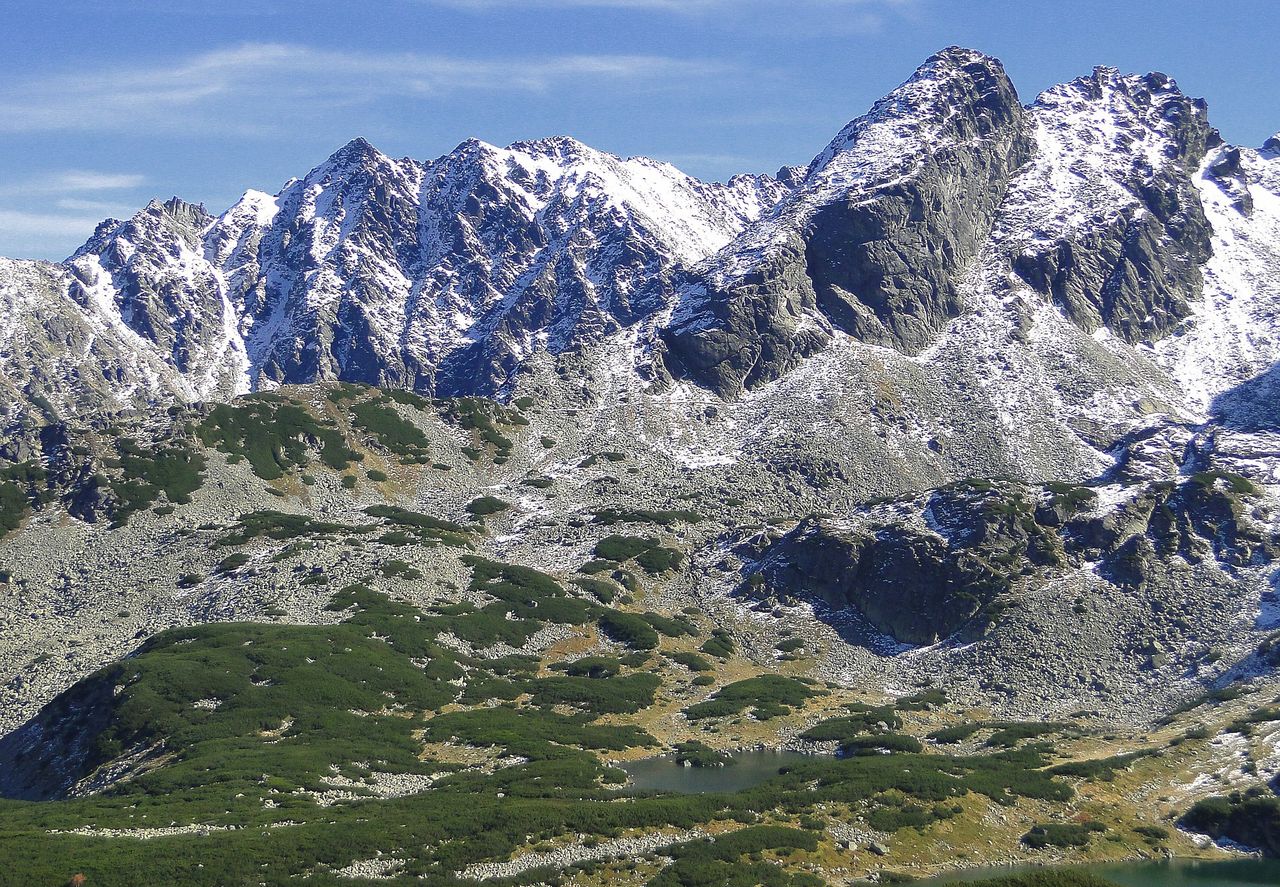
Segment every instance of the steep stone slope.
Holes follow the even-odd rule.
[[[148,632],[167,625],[260,614],[276,587],[220,577],[173,596],[184,563],[215,567],[198,527],[277,507],[354,524],[368,504],[420,505],[452,522],[491,496],[509,504],[501,533],[471,541],[493,554],[568,576],[593,558],[595,507],[677,513],[700,496],[721,523],[680,530],[681,570],[653,589],[673,606],[717,606],[735,614],[818,605],[834,651],[820,666],[823,678],[894,683],[947,674],[980,698],[992,689],[991,661],[1006,664],[1002,704],[1154,706],[1255,662],[1250,651],[1274,625],[1267,598],[1272,498],[1280,463],[1275,415],[1280,232],[1280,144],[1253,151],[1219,144],[1202,107],[1163,76],[1127,77],[1105,68],[1021,106],[998,61],[950,48],[847,128],[805,170],[707,185],[647,159],[622,160],[561,138],[497,148],[472,141],[433,163],[390,159],[359,139],[274,196],[251,192],[220,218],[174,199],[103,227],[64,265],[0,261],[0,349],[9,425],[0,452],[0,503],[18,594],[7,602],[14,658],[43,647],[49,615],[73,621],[87,606],[104,627],[94,662],[10,667],[25,706]],[[445,394],[495,393],[512,405],[355,394],[340,385],[272,395],[277,386],[336,378]],[[1135,636],[1150,630],[1179,644],[1182,669],[1129,678]],[[1088,515],[1041,515],[1044,482],[1087,486],[1103,498]],[[988,512],[987,498],[956,497],[954,483],[976,477],[1017,485],[1026,510]],[[1064,598],[1120,600],[1084,642],[1066,635]],[[1031,636],[1063,651],[1057,685],[1017,659]],[[98,588],[128,587],[142,616],[112,623],[121,606]],[[291,617],[315,619],[314,599],[298,581]],[[924,520],[946,509],[977,541]],[[1233,661],[1202,671],[1206,645],[1230,649]],[[1222,483],[1250,489],[1247,506],[1224,504]],[[418,432],[387,417],[385,410],[417,411]],[[881,655],[905,644],[927,650],[909,662]],[[913,504],[867,508],[876,496]]]
[[[715,251],[788,190],[770,177],[739,176],[726,185],[701,183],[664,164],[644,159],[622,160],[563,137],[498,148],[473,140],[434,162],[390,159],[359,138],[274,196],[252,191],[220,218],[176,199],[152,204],[126,222],[106,221],[86,245],[62,265],[6,261],[0,287],[7,319],[2,357],[8,382],[29,393],[8,409],[42,401],[60,414],[84,414],[96,397],[110,409],[159,401],[216,399],[284,384],[337,378],[428,391],[490,393],[506,388],[510,376],[531,353],[556,353],[595,342],[657,309],[673,272]]]
[[[904,84],[849,126],[811,163],[799,188],[704,268],[682,296],[665,336],[680,367],[724,396],[773,379],[828,342],[833,327],[868,343],[919,353],[946,322],[961,312],[957,281],[963,266],[982,248],[1011,175],[1031,154],[1016,93],[997,60],[955,47],[931,58]]]

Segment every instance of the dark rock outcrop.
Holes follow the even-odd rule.
[[[1105,108],[1116,131],[1104,164],[1077,163],[1074,174],[1082,178],[1078,197],[1097,203],[1081,207],[1093,214],[1080,224],[1063,225],[1059,217],[1063,195],[1053,192],[1039,196],[1037,212],[1019,224],[1042,223],[1030,242],[1017,241],[1012,262],[1015,272],[1032,287],[1055,300],[1074,321],[1089,331],[1105,326],[1129,343],[1159,339],[1190,314],[1189,303],[1199,297],[1203,282],[1200,267],[1211,256],[1211,230],[1192,179],[1207,151],[1222,143],[1216,131],[1208,125],[1205,102],[1185,96],[1171,79],[1160,73],[1125,78],[1113,69],[1099,68],[1092,75],[1046,92],[1031,109],[1031,113],[1059,131],[1063,141],[1104,137],[1087,120],[1092,109]],[[1037,201],[1037,197],[1020,193],[1018,202]],[[1050,158],[1061,166],[1072,158]]]
[[[924,348],[939,329],[962,310],[955,276],[984,244],[1009,179],[1031,153],[1016,92],[997,59],[953,47],[930,58],[913,77],[853,123],[812,163],[800,188],[699,273],[686,288],[684,303],[665,339],[672,357],[668,368],[688,374],[725,397],[776,378],[827,344],[832,327],[869,342],[914,353]]]
[[[1267,564],[1280,555],[1280,545],[1249,514],[1256,491],[1241,477],[1213,471],[1194,475],[1180,483],[1147,483],[1118,507],[1097,511],[1091,489],[1062,483],[1037,488],[1003,482],[970,481],[935,490],[914,501],[866,509],[855,522],[810,518],[757,555],[743,552],[755,564],[742,590],[757,597],[802,598],[819,601],[839,612],[853,608],[879,630],[905,644],[927,644],[960,632],[979,632],[1000,615],[1019,579],[1095,562],[1099,576],[1120,587],[1143,588],[1156,565],[1180,559],[1188,564],[1211,559],[1226,569]]]
[[[40,714],[16,730],[0,739],[0,797],[27,800],[48,800],[67,796],[76,783],[112,757],[115,752],[98,747],[98,739],[115,714],[112,680],[116,677],[112,668],[94,675],[61,694],[41,710]]]
[[[1239,148],[1232,146],[1223,149],[1217,160],[1208,165],[1207,176],[1219,186],[1232,200],[1234,207],[1245,216],[1250,216],[1254,208],[1253,196],[1249,188],[1248,177],[1242,163],[1242,156]]]
[[[859,525],[845,525],[821,519],[809,519],[778,541],[760,561],[759,572],[764,581],[758,588],[768,594],[816,598],[837,609],[853,607],[878,629],[903,643],[928,644],[955,633],[989,608],[1023,571],[1060,562],[1059,540],[1033,519],[1034,506],[1018,490],[985,485],[957,485],[929,494],[924,513],[931,524],[954,529],[942,535],[896,516],[877,517]]]

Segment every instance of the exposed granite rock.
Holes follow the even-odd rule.
[[[1222,150],[1217,160],[1208,165],[1206,173],[1233,201],[1233,206],[1245,216],[1251,215],[1254,207],[1253,198],[1249,188],[1248,177],[1242,163],[1242,156],[1239,148],[1232,146]]]
[[[1049,90],[1028,110],[1040,142],[1037,162],[1018,178],[1000,224],[1034,234],[1029,241],[1016,240],[1008,245],[1015,273],[1033,288],[1054,299],[1073,320],[1089,331],[1104,326],[1130,343],[1162,338],[1190,313],[1189,303],[1199,297],[1203,281],[1200,267],[1211,255],[1211,230],[1192,179],[1207,150],[1222,142],[1207,120],[1205,102],[1185,96],[1171,79],[1160,73],[1127,77],[1110,68],[1097,68],[1092,75]],[[1098,139],[1095,116],[1105,112],[1111,121],[1113,144]],[[1092,215],[1075,219],[1062,212],[1065,200],[1082,201]],[[1050,181],[1044,171],[1065,166],[1074,171],[1068,185]]]
[[[764,584],[755,586],[766,593],[815,597],[835,608],[854,607],[878,629],[907,644],[929,644],[956,632],[1011,588],[1013,579],[1027,568],[1059,563],[1061,543],[1032,518],[1033,507],[1020,489],[985,486],[978,488],[960,485],[933,492],[924,499],[920,516],[892,507],[871,510],[866,520],[852,523],[809,518],[772,547],[762,560],[758,572]]]
[[[71,277],[69,296],[87,308],[97,289],[110,287],[122,321],[135,335],[153,343],[161,351],[170,355],[176,369],[183,374],[208,363],[206,351],[224,331],[223,305],[217,277],[207,268],[200,268],[191,260],[203,257],[201,234],[214,219],[200,206],[188,204],[175,197],[163,203],[154,201],[128,221],[100,226],[94,237],[68,261]]]
[[[984,244],[1009,179],[1031,152],[1017,95],[998,60],[955,47],[931,57],[913,77],[844,130],[810,166],[802,186],[695,275],[665,337],[672,356],[667,369],[686,372],[725,397],[780,376],[805,357],[825,347],[834,327],[870,343],[918,353],[938,330],[961,311],[956,275]]]
[[[1203,472],[1178,483],[1164,482],[1139,485],[1116,507],[1097,508],[1093,489],[1057,483],[1038,488],[1008,483],[966,482],[891,504],[857,509],[852,519],[809,518],[755,555],[743,547],[743,557],[755,562],[742,589],[753,597],[818,600],[838,612],[853,608],[878,630],[905,644],[929,644],[956,633],[982,631],[1001,614],[1020,579],[1096,563],[1098,574],[1120,588],[1143,589],[1163,564],[1175,559],[1191,565],[1208,560],[1227,570],[1265,565],[1280,555],[1276,540],[1249,511],[1257,494],[1245,479],[1221,472]]]
[[[820,309],[837,327],[866,342],[918,353],[947,321],[958,315],[962,307],[955,280],[957,272],[984,244],[1010,175],[1029,157],[1031,145],[1022,125],[1022,111],[1016,92],[997,61],[969,53],[947,51],[925,64],[940,68],[956,66],[943,85],[945,99],[930,112],[946,116],[939,126],[940,143],[909,146],[920,153],[917,169],[899,180],[874,184],[873,196],[859,190],[818,209],[805,233],[805,257]]]

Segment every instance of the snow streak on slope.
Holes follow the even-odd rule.
[[[1207,157],[1198,180],[1201,198],[1214,232],[1212,257],[1206,265],[1204,293],[1182,334],[1160,342],[1154,348],[1156,358],[1183,389],[1189,401],[1204,412],[1212,411],[1214,399],[1238,385],[1265,374],[1280,362],[1280,143],[1272,142],[1276,149],[1253,150],[1223,148]],[[1229,179],[1212,171],[1234,152],[1239,155],[1239,171]],[[1248,201],[1241,206],[1238,189],[1243,184]]]
[[[664,280],[721,247],[787,192],[787,187],[765,176],[740,176],[725,184],[699,182],[667,164],[640,158],[622,160],[563,137],[498,148],[472,139],[436,161],[393,160],[358,138],[274,196],[252,190],[218,219],[177,199],[153,203],[128,221],[109,220],[65,265],[6,264],[4,355],[13,382],[21,388],[34,360],[57,363],[37,387],[69,413],[87,386],[120,407],[164,399],[215,399],[284,383],[337,378],[429,390],[495,391],[533,353],[581,347],[650,314],[662,298]],[[36,345],[16,334],[41,329]],[[54,330],[40,322],[53,311]]]
[[[822,208],[838,201],[853,204],[873,199],[916,174],[930,153],[944,152],[954,143],[948,125],[956,111],[950,101],[968,77],[964,65],[991,62],[979,52],[953,48],[930,59],[904,83],[874,105],[869,112],[848,124],[808,166],[797,189],[707,264],[708,277],[717,289],[725,290],[776,258],[777,253],[795,248],[794,238]],[[698,316],[708,308],[692,291],[671,316],[671,326],[696,326]],[[815,315],[811,322],[829,326]]]

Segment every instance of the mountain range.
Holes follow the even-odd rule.
[[[63,263],[4,261],[0,266],[4,379],[14,390],[8,409],[39,404],[57,414],[223,398],[282,385],[340,379],[444,395],[509,395],[532,360],[632,341],[631,369],[651,388],[684,379],[729,399],[768,384],[834,347],[906,357],[922,368],[937,362],[965,318],[994,311],[1016,332],[1010,347],[1021,352],[1061,319],[1072,325],[1065,347],[1133,361],[1154,384],[1171,382],[1190,407],[1203,410],[1225,388],[1266,372],[1274,357],[1269,332],[1241,327],[1268,318],[1277,180],[1275,139],[1258,151],[1227,146],[1208,122],[1206,108],[1163,75],[1123,76],[1110,68],[1048,90],[1024,108],[998,60],[955,47],[930,58],[909,80],[848,126],[805,167],[702,183],[661,162],[614,157],[562,136],[497,148],[471,139],[437,161],[393,160],[358,138],[272,196],[252,190],[220,217],[177,199],[151,203],[130,220],[105,220],[85,245]]]
[[[818,831],[761,847],[827,848],[801,863],[828,878],[889,877],[888,862],[924,874],[947,853],[947,865],[1032,858],[1050,845],[1077,862],[1123,850],[1215,854],[1209,838],[1280,848],[1280,805],[1264,787],[1280,775],[1280,610],[1275,587],[1280,534],[1280,136],[1256,148],[1229,145],[1170,76],[1100,69],[1023,102],[996,58],[951,46],[843,129],[804,166],[704,183],[654,159],[615,157],[563,136],[498,147],[471,139],[437,160],[392,159],[359,137],[274,194],[251,190],[221,216],[175,198],[103,224],[63,263],[0,259],[0,793],[26,801],[0,846],[60,873],[62,841],[162,837],[138,857],[92,857],[106,883],[159,883],[212,828],[233,830],[205,858],[248,880],[400,878],[423,884],[524,876],[567,846],[566,866],[672,846],[650,884],[684,883],[727,821]],[[661,744],[687,762],[763,745],[846,756],[802,767],[771,790],[696,809],[612,803],[608,768]],[[347,856],[328,819],[384,803],[430,836],[355,830]],[[286,863],[234,832],[247,821],[314,836]],[[905,780],[880,754],[910,754],[903,774],[944,766],[946,780]],[[991,825],[991,841],[969,840],[948,822],[962,813]],[[461,823],[457,790],[494,816],[484,828]],[[637,881],[636,865],[607,869],[605,883]],[[736,877],[774,879],[772,861]],[[623,806],[650,818],[612,825]],[[533,820],[510,819],[510,792]]]

